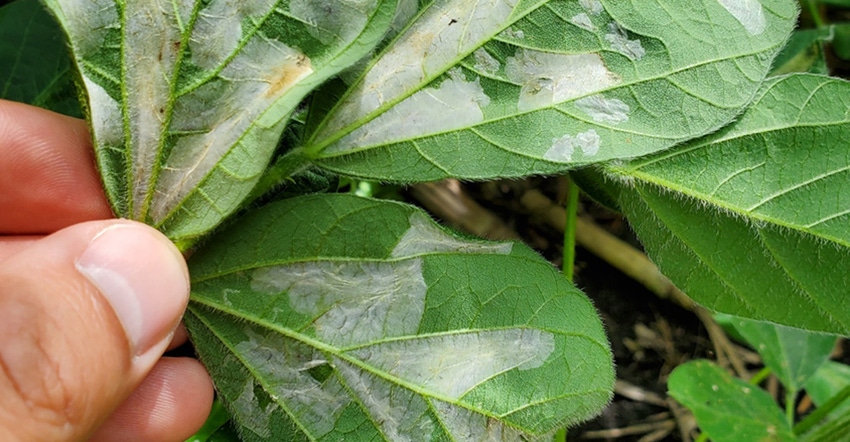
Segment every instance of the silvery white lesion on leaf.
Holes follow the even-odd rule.
[[[601,93],[576,100],[575,105],[577,108],[592,118],[596,122],[616,125],[625,122],[629,120],[630,107],[624,102],[616,98],[606,98]]]
[[[615,22],[608,23],[608,32],[605,36],[605,40],[611,45],[611,49],[624,55],[633,60],[639,60],[645,56],[646,52],[639,39],[629,39],[627,31],[619,24]]]
[[[131,187],[132,215],[135,219],[143,219],[151,195],[150,191],[164,142],[164,136],[168,122],[168,115],[173,99],[175,72],[182,51],[183,31],[177,24],[192,13],[193,1],[173,2],[169,0],[128,1],[124,6],[123,41],[123,89],[126,96],[124,103],[127,115],[126,121],[129,126],[129,143],[132,147]]]
[[[560,54],[519,48],[513,56],[507,58],[504,72],[510,81],[522,86],[517,106],[520,111],[527,111],[547,107],[612,87],[621,82],[620,77],[609,71],[599,54],[594,53],[578,54]]]
[[[475,62],[474,67],[477,71],[488,74],[494,74],[498,72],[501,67],[501,63],[496,59],[484,48],[478,48],[473,54]]]
[[[544,153],[543,158],[549,160],[557,162],[572,162],[576,148],[580,149],[584,157],[590,157],[597,154],[601,143],[601,139],[594,129],[587,130],[589,131],[579,133],[575,135],[566,134],[559,138],[552,139],[552,146]]]
[[[448,77],[437,86],[422,89],[391,108],[373,120],[356,129],[324,150],[329,153],[341,152],[368,146],[385,144],[463,128],[476,124],[484,120],[483,108],[490,104],[490,99],[481,86],[479,78],[470,81],[466,79],[462,70],[456,68],[448,72]]]
[[[277,41],[258,37],[249,41],[219,74],[221,81],[208,83],[185,96],[177,103],[173,126],[174,130],[190,133],[181,137],[166,162],[156,188],[158,196],[154,201],[151,214],[155,222],[161,222],[200,182],[240,141],[246,132],[259,124],[258,119],[279,99],[300,81],[313,73],[312,61],[298,50]],[[221,104],[214,108],[208,108],[210,100],[219,100]]]
[[[259,401],[254,390],[257,385],[254,378],[249,377],[245,382],[240,394],[232,401],[229,404],[236,417],[237,422],[244,428],[249,430],[262,438],[270,438],[272,435],[270,423],[270,415],[279,407],[277,403],[271,402],[264,408],[261,407]]]
[[[594,15],[600,15],[604,10],[602,3],[598,0],[579,0],[580,6],[589,12]]]
[[[332,136],[336,132],[365,119],[380,109],[403,99],[446,71],[499,32],[504,29],[518,0],[483,0],[474,2],[463,0],[443,0],[434,2],[413,24],[390,45],[354,88],[346,96],[332,113],[326,125],[317,134],[319,140]]]
[[[509,242],[490,242],[466,240],[453,236],[434,223],[428,216],[420,212],[415,212],[409,217],[410,227],[401,238],[391,253],[391,257],[396,258],[417,256],[423,254],[439,252],[454,253],[483,253],[510,254],[513,244]]]
[[[71,0],[45,0],[61,22],[65,23],[65,29],[69,37],[69,41],[81,57],[86,57],[100,50],[108,32],[119,28],[119,22],[118,11],[114,0],[91,0],[87,1]]]
[[[764,9],[759,0],[717,0],[751,35],[759,35],[763,33],[767,26],[767,21],[764,13]]]
[[[591,18],[585,13],[580,13],[573,16],[569,22],[585,30],[590,31],[596,31],[596,27],[593,23]]]
[[[340,262],[324,261],[265,267],[255,270],[252,275],[252,288],[258,292],[272,294],[287,293],[292,307],[295,311],[316,318],[313,322],[317,336],[327,343],[342,347],[367,343],[385,338],[411,335],[416,333],[424,311],[427,288],[422,272],[422,259],[408,259],[395,262]]]
[[[498,375],[513,369],[526,370],[540,367],[555,350],[554,336],[550,332],[529,328],[509,328],[507,329],[460,331],[432,336],[418,336],[360,347],[346,353],[383,372],[412,383],[430,393],[455,400],[461,399],[468,391]]]
[[[229,0],[212,0],[204,8],[199,11],[189,42],[192,54],[192,63],[206,70],[212,70],[220,68],[231,57],[237,52],[246,30],[243,27],[243,22],[256,21],[268,15],[275,7],[277,0],[245,0],[236,2]]]
[[[413,442],[424,440],[431,440],[437,427],[429,412],[429,406],[424,397],[402,386],[387,380],[339,358],[334,358],[334,366],[345,384],[383,435],[386,441]]]
[[[534,438],[498,421],[476,412],[441,400],[432,399],[429,402],[441,425],[447,428],[448,432],[453,435],[456,442],[511,442],[521,440],[529,440],[533,441],[544,440],[544,437]]]
[[[318,438],[332,431],[343,409],[351,402],[351,398],[336,377],[331,376],[321,382],[309,374],[308,370],[330,363],[318,351],[292,339],[269,333],[261,335],[250,328],[244,328],[248,339],[237,344],[234,351],[252,370],[265,391],[270,395],[275,404],[291,412],[301,428],[305,429],[313,438]]]
[[[335,42],[347,42],[354,38],[366,24],[370,14],[375,8],[378,0],[291,0],[289,4],[289,13],[307,24],[307,31],[314,37],[326,45]]]
[[[98,143],[109,146],[119,146],[123,144],[123,123],[121,119],[121,113],[120,104],[114,99],[98,84],[83,76],[83,82],[87,91],[90,104],[89,119],[94,133],[95,141]]]

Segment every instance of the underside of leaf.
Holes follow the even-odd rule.
[[[813,75],[796,75],[768,81],[757,99],[735,124],[715,135],[678,148],[670,152],[608,168],[615,180],[623,183],[620,203],[654,260],[672,280],[698,302],[711,309],[810,330],[844,334],[850,333],[850,302],[846,289],[850,284],[850,204],[850,151],[847,146],[850,123],[847,115],[828,111],[850,95],[849,82]]]
[[[610,350],[593,305],[547,263],[521,244],[484,242],[456,237],[434,224],[423,212],[405,205],[340,195],[325,195],[289,200],[260,209],[221,234],[191,260],[193,296],[187,323],[199,354],[216,379],[218,389],[248,440],[381,440],[394,441],[449,440],[468,441],[534,438],[597,413],[609,401],[613,378]],[[368,242],[358,233],[369,225],[373,233]],[[308,213],[316,219],[303,223]]]
[[[267,165],[289,115],[310,90],[363,56],[383,37],[392,17],[394,2],[387,0],[292,1],[164,0],[46,0],[49,7],[67,32],[77,65],[81,71],[98,160],[108,196],[117,215],[151,223],[176,240],[198,236],[209,230],[240,205]]]
[[[439,0],[431,3],[399,37],[385,48],[309,137],[305,149],[319,166],[345,174],[394,181],[433,180],[451,176],[474,179],[560,172],[583,164],[652,153],[715,130],[730,122],[752,99],[796,19],[795,1],[769,0],[744,2],[663,0],[640,2],[584,0],[523,1],[511,0]]]

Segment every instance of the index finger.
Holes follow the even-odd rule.
[[[106,199],[96,167],[89,133],[84,121],[20,103],[0,100],[0,235],[46,234],[83,221],[112,218],[113,214]]]

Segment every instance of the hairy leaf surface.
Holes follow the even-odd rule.
[[[787,390],[794,392],[801,390],[808,379],[827,361],[836,341],[836,336],[810,332],[785,326],[740,318],[732,318],[731,323],[750,345],[759,352],[766,366],[770,368]]]
[[[67,51],[62,32],[53,19],[38,0],[18,0],[0,8],[0,98],[26,103],[76,117],[82,116],[74,87],[71,61]]]
[[[662,154],[607,168],[623,185],[620,204],[629,217],[649,253],[663,271],[694,300],[714,310],[810,330],[850,334],[850,271],[850,144],[850,82],[818,76],[801,74],[768,81],[756,102],[732,126],[716,134]]]
[[[247,440],[458,440],[517,440],[521,434],[539,435],[595,414],[609,401],[613,382],[611,354],[600,322],[590,301],[529,248],[517,243],[493,243],[455,237],[432,222],[424,212],[407,205],[343,195],[316,195],[278,202],[252,213],[218,235],[191,259],[192,301],[186,321],[199,354],[216,381],[218,390]]]
[[[757,441],[797,441],[789,424],[774,400],[767,392],[740,379],[733,377],[718,366],[708,361],[691,361],[676,368],[671,374],[668,380],[669,394],[692,411],[702,431],[708,434],[710,440],[718,442]]]
[[[642,1],[554,0],[436,0],[404,32],[383,51],[310,136],[305,150],[320,166],[346,174],[395,181],[423,181],[447,177],[484,178],[559,172],[581,164],[650,154],[717,129],[727,123],[750,102],[795,21],[796,5],[790,0],[755,0],[742,3],[720,0],[646,0]]]
[[[292,110],[311,89],[365,55],[383,37],[393,15],[393,0],[284,1],[280,0],[178,0],[45,0],[66,31],[88,95],[88,105],[97,155],[108,196],[117,214],[156,225],[175,240],[202,235],[237,207],[265,168]]]

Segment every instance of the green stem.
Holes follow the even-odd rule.
[[[695,441],[696,442],[706,442],[708,439],[708,434],[704,432],[702,432],[697,438]]]
[[[761,370],[748,381],[752,385],[758,385],[772,373],[772,371],[769,367],[765,367]]]
[[[804,5],[808,10],[816,27],[820,29],[826,27],[826,25],[822,17],[816,0],[801,0]]]
[[[579,194],[579,187],[571,181],[568,181],[568,197],[566,209],[566,224],[564,233],[563,256],[563,274],[568,281],[573,282],[573,275],[575,259],[576,222]]]
[[[563,254],[563,258],[562,269],[564,276],[568,281],[573,282],[574,276],[575,251],[576,235],[576,223],[579,193],[579,187],[567,178],[567,186],[568,192],[566,210],[566,223],[564,231]],[[566,428],[561,428],[553,436],[553,442],[567,442],[568,433]]]
[[[794,426],[793,430],[795,435],[800,435],[808,431],[822,420],[838,406],[842,404],[850,395],[850,384],[838,393],[796,425]]]
[[[785,404],[785,411],[786,419],[791,427],[794,425],[795,411],[795,402],[797,391],[786,391]]]

